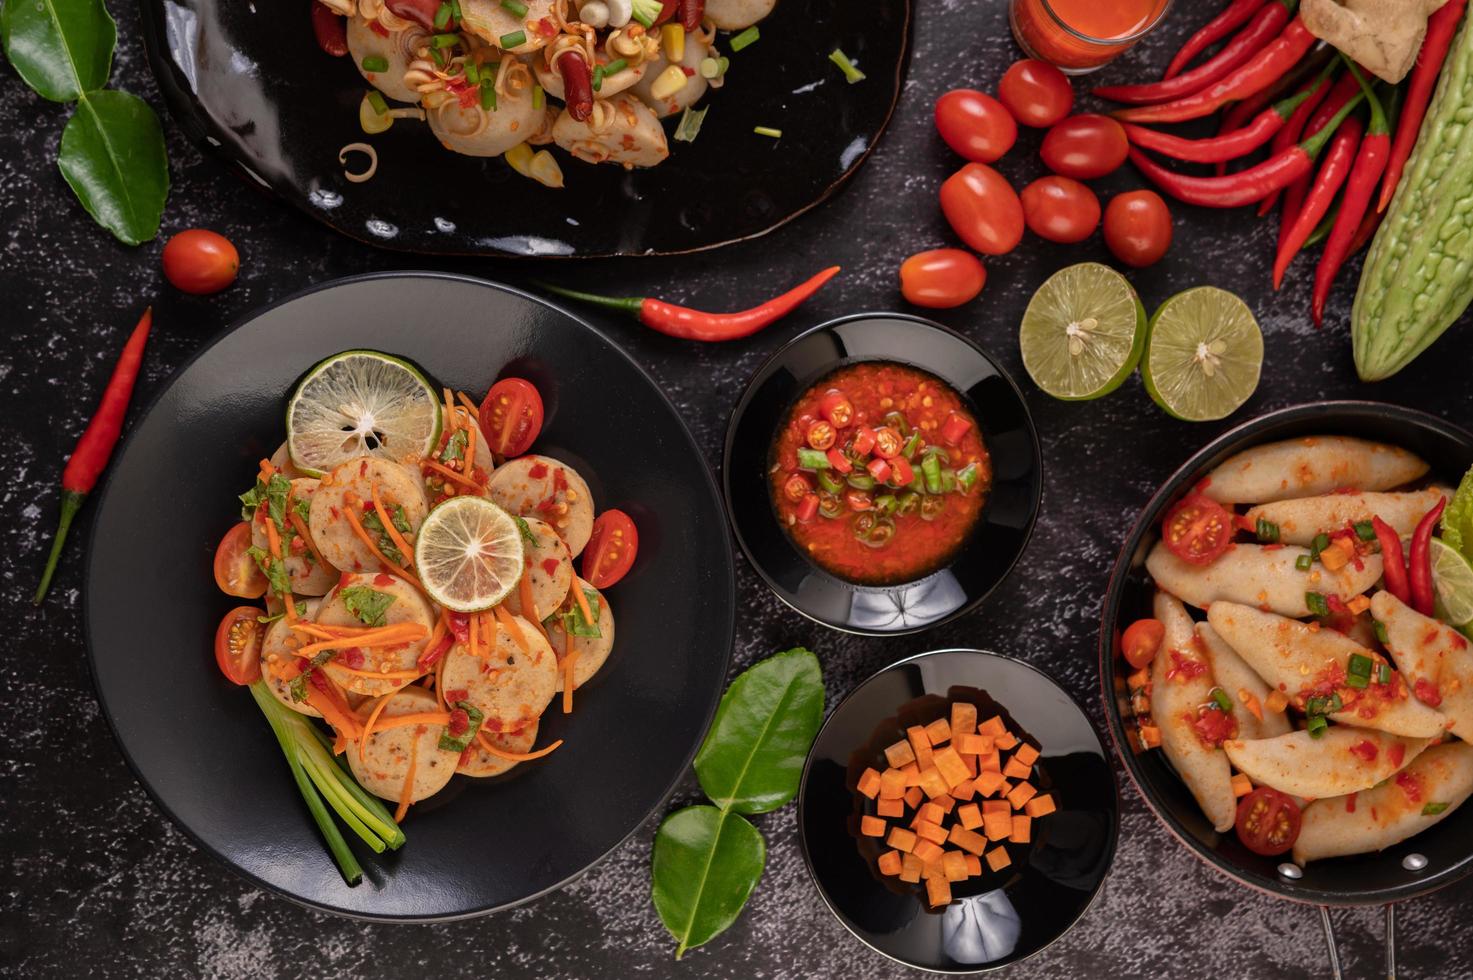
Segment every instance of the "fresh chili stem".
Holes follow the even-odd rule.
[[[1447,504],[1447,498],[1443,497],[1421,520],[1413,533],[1409,559],[1409,588],[1413,607],[1424,616],[1433,617],[1435,609],[1435,595],[1431,564],[1430,541],[1433,532]]]
[[[1252,18],[1264,4],[1266,0],[1233,0],[1226,8],[1188,39],[1173,58],[1163,76],[1163,80],[1169,80],[1179,75],[1191,61],[1213,44]]]
[[[45,597],[58,564],[69,529],[87,495],[92,490],[108,462],[119,438],[141,364],[152,321],[151,308],[146,309],[124,346],[93,417],[77,443],[63,471],[61,481],[62,489],[61,512],[56,534],[33,601],[39,605]]]
[[[1359,93],[1359,88],[1353,77],[1347,73],[1342,75],[1321,104],[1309,118],[1304,129],[1304,136],[1308,137],[1319,133],[1348,101]],[[1294,225],[1311,188],[1312,174],[1306,173],[1284,190],[1284,203],[1280,217],[1280,230],[1277,248],[1282,248],[1289,239]]]
[[[1305,89],[1263,111],[1246,126],[1217,136],[1194,140],[1131,123],[1122,124],[1132,144],[1186,162],[1217,163],[1237,159],[1261,147],[1282,128],[1299,107],[1310,98],[1311,90]]]
[[[1162,81],[1148,84],[1098,87],[1093,90],[1094,96],[1116,102],[1137,105],[1167,102],[1189,96],[1226,77],[1247,63],[1284,29],[1297,7],[1298,0],[1275,0],[1249,15],[1253,21],[1224,46],[1222,50],[1198,67]]]
[[[1406,90],[1405,102],[1390,151],[1376,211],[1384,212],[1390,203],[1421,128],[1431,95],[1455,33],[1465,11],[1466,0],[1448,0],[1429,19],[1423,44]]]
[[[1275,135],[1270,144],[1270,156],[1283,151],[1302,138],[1308,121],[1324,101],[1331,90],[1330,78],[1340,65],[1339,58],[1332,58],[1314,82],[1308,87],[1309,97],[1295,112],[1286,123]],[[1276,191],[1262,199],[1257,212],[1260,217],[1268,214],[1278,202],[1280,192]]]
[[[1393,528],[1378,516],[1373,516],[1372,523],[1383,555],[1383,574],[1387,591],[1404,603],[1411,604],[1411,598],[1408,575],[1399,534]]]
[[[636,314],[643,324],[661,333],[680,339],[715,342],[739,339],[755,333],[785,316],[808,299],[841,270],[833,265],[783,294],[748,310],[730,313],[712,313],[680,306],[649,297],[611,297],[577,291],[543,283],[539,285],[555,294],[608,308]]]
[[[1356,79],[1370,106],[1371,121],[1346,182],[1342,203],[1316,270],[1311,309],[1313,322],[1320,328],[1331,288],[1342,265],[1351,253],[1353,241],[1368,211],[1371,199],[1386,167],[1390,146],[1390,129],[1386,113],[1371,87],[1354,64],[1347,61],[1348,69]]]
[[[1246,62],[1223,78],[1201,90],[1170,102],[1117,111],[1111,114],[1121,121],[1142,122],[1181,122],[1210,115],[1228,102],[1246,98],[1273,84],[1297,64],[1317,41],[1304,25],[1302,19],[1295,17],[1279,35]]]
[[[1363,127],[1357,118],[1349,118],[1336,132],[1328,152],[1311,189],[1285,240],[1280,242],[1273,271],[1273,284],[1275,289],[1280,288],[1288,266],[1328,210],[1347,179],[1361,141]]]

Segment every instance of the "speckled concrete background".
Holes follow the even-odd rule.
[[[0,70],[0,293],[7,344],[0,356],[0,473],[0,567],[8,632],[0,667],[0,973],[25,978],[58,976],[272,978],[371,976],[885,978],[914,975],[860,946],[827,914],[802,869],[791,807],[758,821],[770,845],[769,870],[737,926],[679,964],[647,898],[651,825],[568,890],[506,914],[444,926],[384,927],[324,917],[252,888],[197,850],[150,803],[124,764],[94,701],[77,615],[84,514],[51,598],[39,611],[28,604],[56,507],[56,478],[124,335],[145,303],[155,303],[156,326],[138,396],[145,401],[202,341],[254,307],[334,276],[427,264],[345,241],[261,195],[194,150],[166,120],[174,183],[163,232],[204,224],[230,234],[245,261],[239,284],[212,300],[183,297],[160,280],[157,243],[128,250],[91,225],[52,165],[66,113],[32,95],[7,67]],[[924,638],[871,642],[825,632],[782,607],[738,559],[741,620],[733,670],[798,642],[819,651],[831,703],[873,670],[915,651],[949,645],[983,645],[1027,658],[1060,679],[1101,720],[1093,661],[1099,597],[1127,526],[1154,486],[1192,451],[1231,423],[1286,404],[1335,397],[1373,397],[1422,407],[1464,424],[1473,423],[1473,330],[1466,321],[1409,371],[1375,388],[1355,382],[1345,331],[1351,287],[1338,289],[1324,333],[1308,323],[1309,267],[1302,261],[1281,294],[1268,290],[1274,227],[1244,214],[1219,215],[1176,206],[1176,247],[1158,268],[1131,276],[1150,308],[1181,288],[1209,282],[1241,292],[1258,313],[1268,341],[1264,381],[1253,401],[1227,423],[1193,426],[1168,420],[1132,381],[1109,399],[1081,406],[1054,402],[1025,385],[1044,443],[1048,471],[1044,515],[1020,570],[974,615]],[[617,293],[653,292],[722,309],[780,290],[800,271],[841,260],[846,274],[798,315],[748,343],[716,348],[678,344],[622,321],[602,320],[679,404],[714,467],[730,405],[759,361],[801,328],[850,311],[901,307],[894,271],[905,254],[953,241],[933,202],[938,185],[957,164],[932,133],[929,106],[939,91],[961,84],[990,88],[1014,56],[1001,1],[919,0],[915,57],[897,117],[874,157],[840,198],[768,238],[686,259],[549,266],[487,261],[442,262],[439,267],[521,283],[538,274]],[[1125,787],[1121,850],[1101,899],[1068,939],[1010,972],[1016,977],[1324,976],[1325,959],[1315,910],[1277,903],[1213,875],[1157,826],[1131,787]],[[1029,240],[1012,255],[988,263],[990,280],[981,300],[937,317],[980,341],[1022,378],[1014,330],[1029,294],[1048,273],[1067,262],[1110,259],[1097,238],[1076,248]],[[1441,979],[1473,976],[1466,922],[1473,881],[1400,909],[1402,976]],[[1335,912],[1348,976],[1380,975],[1379,911]],[[135,9],[112,0],[122,39],[113,82],[161,106],[143,58]],[[1170,25],[1103,76],[1119,81],[1163,64],[1174,44],[1207,15],[1181,3]],[[1026,134],[1001,167],[1018,186],[1040,173],[1036,134]],[[1141,183],[1129,168],[1099,184],[1106,194]]]

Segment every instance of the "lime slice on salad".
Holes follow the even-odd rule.
[[[437,603],[455,612],[473,612],[490,608],[506,598],[523,572],[523,548],[521,532],[514,518],[490,500],[472,496],[451,497],[430,511],[420,528],[415,545],[415,566],[426,592]]]
[[[1035,293],[1023,317],[1019,337],[1024,364],[1034,383],[1047,394],[1063,400],[1085,400],[1097,398],[1118,388],[1135,369],[1141,357],[1146,337],[1145,311],[1131,285],[1121,273],[1099,263],[1080,263],[1060,270],[1043,283]]]
[[[1152,317],[1142,368],[1144,384],[1152,399],[1172,416],[1189,421],[1207,421],[1226,417],[1242,405],[1258,387],[1263,359],[1263,337],[1250,308],[1238,296],[1216,287],[1204,286],[1184,291],[1166,300]]]
[[[1434,584],[1438,602],[1446,622],[1459,628],[1473,623],[1473,566],[1456,550],[1435,536],[1431,541],[1431,560]]]
[[[312,368],[294,391],[288,403],[286,421],[288,450],[294,464],[307,475],[318,476],[349,459],[367,454],[398,461],[427,454],[438,439],[442,425],[439,398],[424,376],[414,367],[398,357],[370,350],[351,350],[329,357]]]

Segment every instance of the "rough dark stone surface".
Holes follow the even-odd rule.
[[[128,770],[99,713],[88,675],[78,617],[79,548],[90,526],[84,513],[50,600],[37,611],[28,604],[55,514],[58,471],[96,397],[126,330],[146,303],[155,303],[157,324],[137,397],[147,399],[202,341],[257,306],[333,276],[427,264],[349,242],[263,197],[185,141],[166,119],[174,182],[163,234],[202,224],[230,234],[244,257],[240,283],[213,300],[184,297],[161,281],[158,242],[128,250],[91,225],[52,165],[66,111],[32,95],[8,68],[0,71],[0,285],[9,342],[0,360],[0,469],[10,477],[0,492],[0,565],[9,637],[0,667],[0,836],[0,971],[15,977],[70,976],[259,978],[494,975],[500,977],[900,977],[910,972],[859,946],[825,910],[802,869],[791,807],[758,821],[771,846],[768,872],[738,924],[679,964],[647,898],[651,826],[569,889],[507,914],[437,927],[385,927],[323,917],[250,887],[198,851],[153,807]],[[1465,424],[1473,420],[1473,333],[1466,321],[1405,373],[1375,388],[1356,383],[1345,332],[1353,278],[1337,289],[1324,332],[1308,322],[1310,264],[1301,259],[1283,292],[1267,288],[1275,230],[1272,222],[1175,206],[1177,245],[1155,269],[1131,275],[1149,308],[1182,288],[1210,282],[1242,293],[1259,314],[1268,346],[1263,383],[1251,403],[1228,422],[1195,426],[1172,421],[1151,404],[1136,379],[1102,402],[1056,403],[1026,383],[1014,336],[1030,291],[1061,264],[1109,258],[1098,237],[1076,248],[1029,239],[1013,254],[988,263],[990,280],[981,300],[936,317],[977,339],[1023,380],[1043,438],[1048,470],[1043,519],[1020,569],[975,615],[928,636],[887,642],[842,637],[812,625],[781,606],[738,559],[741,622],[733,671],[793,643],[820,651],[831,703],[866,675],[903,655],[946,645],[982,645],[1027,658],[1060,679],[1101,721],[1094,657],[1099,598],[1128,523],[1153,488],[1193,450],[1232,423],[1293,402],[1365,396],[1419,406]],[[760,360],[803,327],[856,310],[902,308],[894,272],[904,255],[954,241],[934,204],[937,186],[958,163],[933,134],[930,107],[939,91],[959,84],[990,88],[1015,55],[1001,1],[921,0],[909,83],[891,129],[871,161],[837,200],[764,239],[689,258],[554,266],[485,261],[439,262],[439,267],[521,283],[537,274],[621,294],[652,292],[721,309],[778,291],[802,272],[841,260],[846,274],[795,317],[751,341],[717,348],[676,343],[624,322],[591,315],[627,346],[674,398],[715,466],[729,407]],[[1215,876],[1162,831],[1127,784],[1120,852],[1101,899],[1068,939],[1012,971],[1014,977],[1325,976],[1317,912],[1270,899]],[[1473,977],[1473,949],[1464,932],[1472,881],[1399,910],[1403,977]],[[1378,909],[1335,912],[1348,976],[1382,975]],[[1170,24],[1101,77],[1122,81],[1155,70],[1204,14],[1180,4]],[[121,38],[113,83],[160,104],[142,55],[135,10],[118,0]],[[1040,174],[1036,133],[1025,133],[1001,169],[1019,185]],[[1129,168],[1098,184],[1107,194],[1141,183]],[[187,473],[160,484],[188,493]]]

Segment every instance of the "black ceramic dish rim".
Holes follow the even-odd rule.
[[[94,518],[105,506],[113,488],[110,470],[96,498],[87,537],[86,558],[82,573],[82,621],[88,671],[98,704],[116,745],[133,776],[159,811],[201,850],[235,875],[296,905],[351,920],[390,924],[430,924],[474,919],[521,906],[565,888],[602,863],[642,830],[667,804],[685,778],[713,720],[723,691],[718,689],[706,707],[700,738],[694,740],[679,770],[651,808],[625,835],[584,867],[544,889],[502,905],[488,906],[448,915],[428,916],[377,915],[351,911],[303,898],[241,868],[201,838],[168,807],[141,774],[131,752],[121,737],[98,681],[95,650],[91,591],[84,586],[91,579],[95,540],[101,524]],[[567,317],[603,341],[649,384],[675,420],[696,457],[703,458],[693,435],[661,387],[629,353],[604,332],[563,307],[534,294],[504,284],[467,275],[423,270],[401,270],[369,273],[333,279],[298,290],[281,299],[248,311],[206,342],[178,367],[135,415],[135,420],[117,450],[118,456],[127,452],[137,432],[137,421],[151,415],[189,369],[226,338],[258,318],[305,297],[336,288],[366,282],[403,279],[422,279],[459,282],[489,288],[542,305]],[[736,604],[734,600],[724,622],[717,624],[727,642],[721,646],[722,676],[729,672],[735,641]],[[718,504],[722,495],[708,464],[701,462],[707,491]],[[726,587],[735,595],[735,562],[728,549]],[[331,860],[324,844],[322,860]]]
[[[1030,409],[1020,387],[999,361],[965,335],[943,324],[912,314],[882,311],[869,311],[845,315],[814,326],[795,336],[762,362],[748,380],[732,412],[723,446],[721,480],[722,498],[728,521],[744,557],[772,594],[787,606],[818,625],[846,634],[879,638],[911,636],[946,625],[972,612],[1012,575],[1027,550],[1043,507],[1044,461],[1041,441]],[[756,393],[758,379],[763,377],[796,346],[810,337],[852,322],[873,319],[901,320],[936,330],[964,343],[989,364],[1015,395],[1028,432],[1038,471],[1038,488],[1017,550],[1007,567],[993,584],[944,617],[922,625],[894,630],[870,630],[834,623],[816,616],[790,601],[779,589],[763,564],[757,560],[747,542],[732,506],[731,462],[736,433]],[[887,590],[854,585],[829,575],[834,582],[854,591],[882,592]],[[824,370],[831,370],[844,363],[860,363],[856,360],[829,363]],[[915,365],[930,373],[937,373],[924,365]],[[821,574],[830,574],[814,566]]]
[[[690,255],[760,238],[783,227],[834,197],[867,161],[889,129],[902,95],[912,51],[914,0],[898,0],[905,5],[900,58],[896,64],[891,98],[885,116],[862,153],[812,201],[756,232],[683,249],[532,254],[514,251],[453,249],[435,250],[396,245],[393,241],[355,233],[331,223],[321,212],[307,208],[295,199],[282,194],[275,185],[234,158],[223,141],[211,134],[217,124],[193,107],[174,77],[174,68],[167,52],[160,49],[155,39],[167,33],[160,29],[149,0],[141,0],[139,6],[144,25],[143,35],[148,63],[169,108],[170,115],[197,148],[223,161],[239,178],[346,239],[390,252],[441,257],[492,258],[531,261],[547,260],[572,261],[591,259],[657,257]]]
[[[830,900],[815,871],[807,836],[804,815],[810,772],[815,759],[816,747],[834,720],[860,691],[881,676],[912,663],[936,656],[958,653],[1006,661],[1025,667],[1065,697],[1077,710],[1094,736],[1102,757],[1108,759],[1109,754],[1103,738],[1081,702],[1040,668],[1018,657],[975,648],[948,647],[918,653],[894,662],[876,671],[854,686],[838,703],[820,728],[806,757],[800,779],[796,819],[801,854],[812,885],[827,909],[851,936],[867,947],[892,961],[914,969],[941,975],[968,976],[993,972],[1015,966],[1039,954],[1061,940],[1074,929],[1096,904],[1108,878],[1118,849],[1122,805],[1119,780],[1112,766],[1106,766],[1115,803],[1105,858],[1105,871],[1089,899],[1070,922],[1053,937],[1036,949],[1019,958],[974,969],[936,969],[904,960],[874,945],[854,930]]]
[[[1473,850],[1461,863],[1427,879],[1351,893],[1334,893],[1282,879],[1270,885],[1242,874],[1231,863],[1206,848],[1174,820],[1149,778],[1139,770],[1135,754],[1131,751],[1114,690],[1114,632],[1119,624],[1121,603],[1131,572],[1133,555],[1172,502],[1199,479],[1206,461],[1226,452],[1252,448],[1255,437],[1281,423],[1311,417],[1331,419],[1341,413],[1372,414],[1429,430],[1473,448],[1473,433],[1429,413],[1389,403],[1366,400],[1337,400],[1293,405],[1268,412],[1224,432],[1195,453],[1166,480],[1143,507],[1136,522],[1127,535],[1112,571],[1103,601],[1097,654],[1101,696],[1110,738],[1130,780],[1155,818],[1197,859],[1233,881],[1267,895],[1307,905],[1342,907],[1375,906],[1425,896],[1473,875]]]

